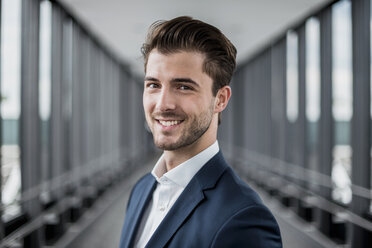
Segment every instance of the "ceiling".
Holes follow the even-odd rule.
[[[143,65],[140,50],[141,45],[144,41],[148,28],[155,20],[166,20],[183,15],[188,15],[209,23],[219,28],[232,42],[238,49],[238,63],[246,59],[255,51],[296,23],[317,9],[331,1],[332,0],[183,0],[158,0],[154,1],[148,0],[58,0],[66,6],[92,31],[117,54],[123,60],[130,65],[133,72],[139,75],[143,74]]]

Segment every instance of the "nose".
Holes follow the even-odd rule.
[[[157,103],[157,108],[158,110],[163,112],[165,111],[174,110],[176,106],[176,98],[172,92],[168,87],[163,87],[160,92],[159,95]]]

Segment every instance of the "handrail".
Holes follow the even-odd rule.
[[[333,214],[338,216],[339,218],[352,223],[367,230],[372,232],[372,222],[354,213],[346,208],[339,205],[325,198],[314,192],[299,185],[294,183],[294,182],[289,180],[284,177],[281,177],[280,180],[283,184],[284,181],[286,184],[296,188],[300,194],[312,196],[316,200],[310,200],[305,198],[305,200],[308,204],[316,207]],[[257,164],[253,166],[257,169],[249,171],[257,174],[257,171],[263,171],[272,174],[272,177],[276,178],[277,174],[271,170],[263,170],[261,166]],[[275,188],[281,192],[285,193],[285,187],[281,187],[284,185],[277,185]],[[264,180],[263,183],[267,185],[270,180]],[[240,158],[235,158],[236,162],[241,162]],[[243,166],[238,169],[245,169]],[[344,215],[340,215],[340,212],[344,213]]]
[[[43,182],[37,185],[32,187],[21,193],[20,199],[17,199],[15,202],[20,204],[31,200],[36,198],[44,189],[48,189],[48,191],[53,191],[63,187],[70,184],[77,182],[83,178],[88,177],[99,171],[103,169],[107,169],[108,160],[112,163],[108,168],[119,168],[120,164],[125,162],[129,160],[128,156],[120,155],[123,150],[119,148],[112,152],[90,161],[84,165],[76,167],[64,173],[49,180]],[[0,211],[4,211],[7,207],[0,203]]]
[[[2,240],[0,242],[0,248],[3,247],[11,246],[11,244],[31,233],[36,230],[43,225],[46,221],[45,216],[52,213],[57,213],[59,214],[66,210],[68,207],[73,206],[74,202],[73,197],[65,197],[55,205],[52,207],[43,211],[37,216],[28,223],[27,223],[16,230],[7,236]],[[142,155],[139,151],[138,154],[133,157],[129,159],[134,160],[139,157],[137,156],[142,156]],[[128,156],[126,160],[129,160]]]
[[[39,215],[28,223],[22,226],[15,231],[4,238],[0,243],[0,247],[5,247],[9,246],[13,243],[26,236],[41,227],[44,223],[46,221],[44,217],[48,214],[53,213],[60,213],[67,209],[67,208],[73,204],[72,198],[68,197],[70,198],[65,198],[56,205],[53,207],[40,213]]]
[[[289,163],[280,159],[271,157],[248,149],[243,147],[235,146],[234,147],[238,152],[238,154],[242,154],[243,158],[260,165],[266,167],[270,171],[274,171],[283,176],[289,177],[297,180],[301,180],[305,182],[310,184],[314,184],[332,189],[333,187],[333,182],[330,176],[317,171],[312,170],[292,163]],[[350,187],[354,195],[368,199],[372,200],[372,190],[361,186],[350,183]],[[294,172],[295,176],[291,173],[288,173],[288,171]],[[275,162],[276,166],[270,166]],[[305,175],[310,176],[305,178]],[[308,179],[311,178],[311,180]]]

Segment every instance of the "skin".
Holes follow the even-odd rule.
[[[213,96],[212,89],[213,79],[203,71],[204,54],[196,52],[183,51],[169,54],[163,54],[154,49],[151,52],[148,58],[143,96],[143,104],[147,123],[151,130],[154,138],[155,145],[164,151],[164,161],[168,171],[204,150],[215,142],[217,137],[218,121],[218,114],[223,111],[226,107],[231,95],[231,87],[225,86],[219,90],[215,97]]]

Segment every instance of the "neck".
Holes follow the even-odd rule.
[[[197,145],[198,141],[192,144],[173,151],[164,151],[164,157],[163,157],[166,167],[167,171],[169,171],[184,162],[203,151],[204,150],[213,144],[216,140],[217,139],[215,139],[203,145],[198,144]]]

